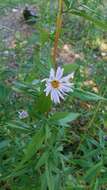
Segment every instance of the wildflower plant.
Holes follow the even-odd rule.
[[[57,18],[56,17],[52,19],[46,11],[49,11],[49,6],[46,10],[46,0],[44,5],[40,1],[40,6],[42,11],[41,18],[44,21],[39,23],[38,32],[28,42],[33,41],[33,45],[34,51],[32,57],[26,60],[27,64],[23,61],[26,56],[25,54],[22,58],[22,49],[18,49],[19,43],[15,50],[19,53],[18,57],[20,61],[20,66],[19,70],[15,75],[17,76],[11,84],[7,81],[0,83],[0,136],[1,134],[0,147],[1,155],[0,159],[1,163],[0,168],[0,187],[11,190],[75,190],[79,189],[83,190],[90,189],[97,190],[103,187],[106,189],[106,181],[107,177],[106,173],[107,169],[106,164],[106,153],[105,149],[106,145],[105,134],[101,127],[98,126],[104,123],[106,115],[106,102],[107,102],[105,89],[102,82],[105,78],[100,82],[94,78],[98,87],[101,86],[101,90],[96,93],[91,89],[85,86],[84,82],[86,79],[86,67],[84,70],[84,66],[86,64],[86,60],[76,62],[73,64],[58,65],[57,60],[57,54],[61,30],[63,27],[62,22],[64,10],[69,12],[71,8],[74,15],[76,14],[84,18],[86,14],[85,12],[81,12],[81,9],[77,9],[79,5],[66,0],[59,0],[58,5]],[[55,19],[57,20],[52,39],[51,32],[51,24],[53,25]],[[97,21],[96,24],[104,29],[105,25]],[[53,0],[51,2],[56,11],[56,5]],[[35,45],[34,43],[35,37],[37,41]],[[91,20],[88,15],[86,19]],[[96,19],[92,20],[95,24]],[[103,119],[101,119],[101,115],[103,115]],[[2,82],[4,80],[0,78]]]
[[[22,110],[24,111],[18,111],[18,115],[20,119],[24,119],[28,117],[28,115],[27,111]]]
[[[42,81],[46,81],[46,85],[45,83],[46,88],[45,88],[44,92],[46,92],[46,96],[48,96],[50,93],[51,99],[55,104],[60,103],[60,98],[63,99],[64,99],[64,96],[67,95],[66,93],[73,91],[73,83],[70,83],[70,79],[73,78],[73,74],[70,74],[64,77],[63,76],[63,68],[58,67],[56,72],[55,74],[55,70],[52,68],[50,71],[50,75],[48,79],[47,78]]]

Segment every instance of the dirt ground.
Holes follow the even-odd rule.
[[[26,23],[23,17],[23,11],[24,7],[19,6],[19,7],[14,8],[6,11],[4,16],[1,15],[0,18],[0,40],[4,45],[5,48],[14,48],[15,42],[18,35],[20,35],[21,40],[25,40],[27,38],[34,32],[35,32],[35,31],[31,25],[26,24]]]
[[[20,6],[5,10],[5,14],[1,15],[0,16],[0,41],[3,46],[3,52],[2,52],[0,52],[1,55],[4,54],[2,55],[6,54],[6,56],[10,56],[8,54],[10,51],[7,50],[11,49],[15,50],[14,49],[16,46],[17,38],[19,38],[22,42],[27,40],[32,34],[35,34],[36,27],[34,25],[30,25],[26,23],[23,17],[23,11],[25,7],[23,6]],[[73,52],[72,47],[70,44],[64,44],[61,49],[59,47],[57,54],[57,59],[58,63],[61,62],[61,64],[66,63],[66,64],[70,64],[74,63],[76,59],[83,59],[83,55],[81,54],[77,54]],[[36,7],[30,5],[32,9],[36,9]],[[31,51],[32,53],[32,50]]]

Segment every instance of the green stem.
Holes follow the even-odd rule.
[[[63,0],[59,0],[59,5],[57,17],[56,24],[56,29],[55,38],[53,52],[53,62],[55,69],[57,69],[57,65],[56,61],[57,53],[58,43],[60,34],[62,23],[62,14],[63,4]]]

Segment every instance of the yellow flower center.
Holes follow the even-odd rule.
[[[58,88],[60,86],[60,82],[57,80],[53,80],[51,83],[52,87],[54,88]]]

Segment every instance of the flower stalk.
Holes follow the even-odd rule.
[[[56,24],[56,30],[54,43],[53,54],[53,62],[55,69],[57,69],[57,65],[56,61],[57,51],[59,38],[62,24],[62,16],[63,4],[63,0],[59,0],[59,4],[57,17]]]

